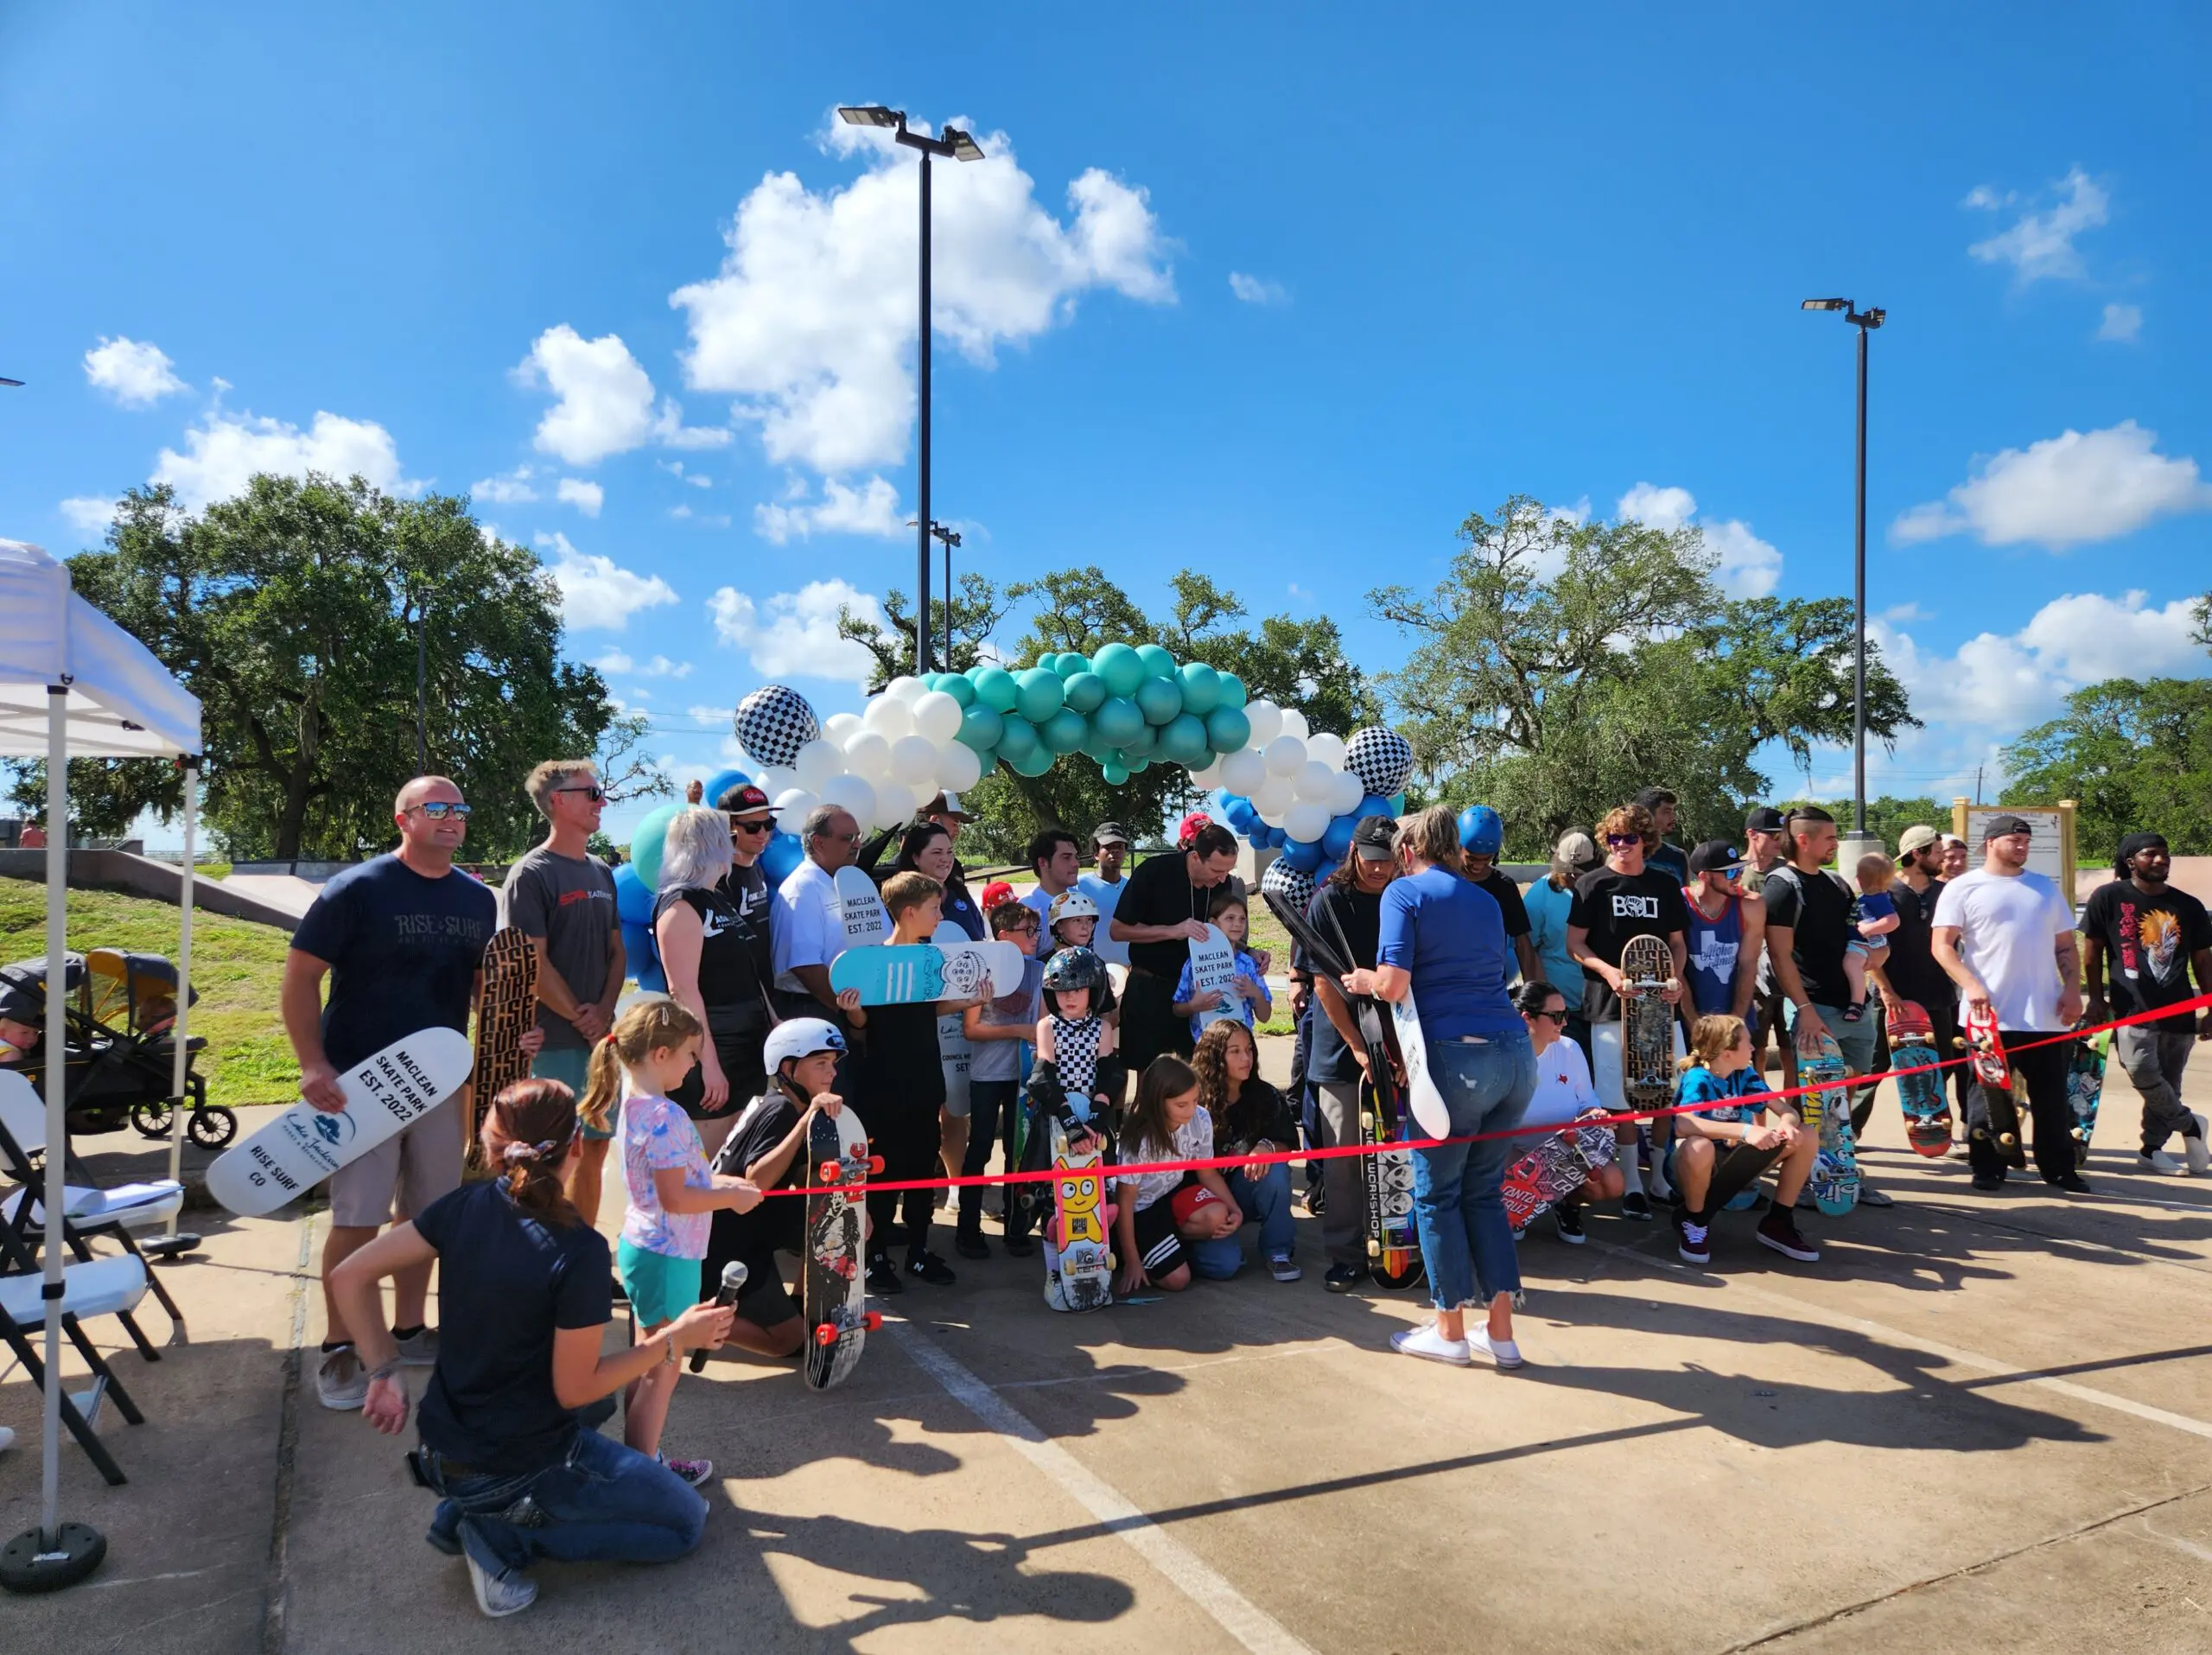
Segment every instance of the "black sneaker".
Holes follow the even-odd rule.
[[[1309,1216],[1322,1216],[1325,1211],[1325,1198],[1324,1187],[1318,1184],[1308,1188],[1305,1194],[1304,1203]]]
[[[1553,1213],[1555,1229],[1560,1239],[1567,1244],[1580,1246],[1586,1242],[1586,1233],[1581,1223],[1578,1208],[1562,1206],[1554,1208]]]
[[[2056,1187],[2069,1194],[2092,1194],[2090,1186],[2076,1173],[2069,1171],[2056,1179],[2045,1181]]]
[[[1363,1267],[1340,1264],[1332,1265],[1325,1275],[1324,1284],[1326,1290],[1334,1293],[1346,1293],[1355,1290],[1365,1283],[1369,1273]]]
[[[1629,1191],[1621,1197],[1620,1206],[1621,1216],[1625,1219],[1640,1222],[1649,1222],[1654,1218],[1654,1211],[1647,1196],[1641,1191]]]
[[[957,1232],[955,1243],[956,1251],[965,1259],[988,1259],[992,1252],[980,1231],[973,1232],[963,1230]]]
[[[896,1295],[903,1291],[903,1283],[895,1270],[892,1267],[887,1257],[880,1257],[870,1261],[865,1278],[864,1285],[867,1292],[880,1295]]]
[[[1677,1211],[1674,1218],[1674,1226],[1677,1236],[1678,1255],[1687,1263],[1703,1264],[1710,1262],[1709,1240],[1709,1226],[1693,1222],[1686,1207]]]
[[[2006,1181],[2005,1171],[2002,1168],[1991,1171],[1974,1174],[1971,1185],[1974,1189],[1983,1191],[1993,1191],[2003,1188]]]
[[[1027,1257],[1034,1254],[1035,1244],[1028,1235],[1022,1233],[1008,1232],[1003,1237],[1002,1244],[1007,1255],[1016,1257]]]
[[[933,1285],[946,1286],[953,1285],[957,1278],[950,1268],[939,1256],[926,1251],[908,1258],[906,1272]]]
[[[1799,1232],[1789,1211],[1777,1208],[1756,1227],[1755,1237],[1761,1244],[1800,1262],[1816,1262],[1821,1255]]]

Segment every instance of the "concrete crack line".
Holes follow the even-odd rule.
[[[308,1320],[315,1215],[311,1212],[300,1219],[300,1242],[294,1276],[291,1324],[284,1361],[270,1539],[264,1583],[264,1608],[260,1644],[262,1655],[281,1655],[284,1647],[289,1526],[299,1431],[298,1393],[302,1369],[302,1348]]]

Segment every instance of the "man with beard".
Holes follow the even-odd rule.
[[[2202,901],[2167,883],[2171,861],[2165,839],[2145,831],[2124,837],[2114,862],[2115,878],[2093,893],[2083,913],[2088,1022],[2097,1023],[2191,999],[2191,970],[2199,993],[2212,992],[2212,923]],[[2113,1043],[2121,1063],[2143,1101],[2139,1169],[2164,1174],[2182,1168],[2162,1148],[2171,1133],[2180,1133],[2190,1174],[2212,1173],[2205,1117],[2188,1111],[2180,1096],[2182,1078],[2195,1041],[2212,1039],[2212,1009],[2194,1020],[2186,1013],[2118,1028]],[[2105,984],[2110,962],[2109,1003]]]

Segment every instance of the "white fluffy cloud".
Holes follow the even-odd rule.
[[[1969,253],[1978,260],[2012,264],[2023,284],[2047,277],[2080,277],[2085,271],[2074,242],[2077,234],[2107,222],[2109,198],[2106,191],[2077,166],[2055,186],[2060,198],[2046,211],[2028,211],[2006,230],[1969,246]],[[1984,186],[1969,194],[1965,205],[1979,210],[1995,210],[2011,201]]]
[[[827,137],[834,151],[864,158],[867,169],[847,188],[814,194],[791,173],[769,174],[741,202],[725,238],[729,251],[715,277],[677,289],[670,302],[685,312],[692,343],[682,360],[690,387],[737,397],[741,414],[758,420],[770,458],[837,474],[902,460],[916,401],[908,355],[915,340],[918,169],[912,156],[874,130],[834,125]],[[1166,246],[1144,192],[1093,169],[1068,186],[1066,218],[1046,212],[1003,133],[982,137],[988,159],[933,170],[934,329],[970,360],[988,366],[999,342],[1024,342],[1067,318],[1082,292],[1103,287],[1153,303],[1173,299]]]
[[[563,533],[537,534],[537,544],[552,553],[549,569],[560,589],[564,626],[572,630],[624,630],[631,615],[639,610],[677,602],[677,594],[658,576],[643,576],[620,567],[603,554],[585,554],[574,546]]]
[[[63,499],[57,507],[66,520],[81,534],[103,535],[112,521],[118,501],[114,499],[97,496],[79,496]]]
[[[551,390],[557,400],[538,423],[534,446],[572,464],[587,465],[654,441],[685,449],[721,446],[731,440],[727,430],[683,427],[680,407],[671,400],[657,398],[651,379],[617,334],[587,341],[565,322],[543,332],[515,372],[522,384]]]
[[[556,497],[559,501],[573,505],[588,517],[595,518],[599,515],[604,499],[604,488],[600,483],[570,478],[562,478],[556,486]]]
[[[1263,306],[1287,303],[1289,296],[1287,290],[1281,283],[1240,271],[1231,271],[1228,277],[1228,283],[1234,296],[1242,302]]]
[[[472,485],[469,492],[474,500],[500,504],[534,502],[540,498],[533,484],[531,468],[524,464],[517,468],[513,472],[480,480]]]
[[[782,502],[758,504],[754,510],[755,533],[779,545],[794,538],[807,538],[816,532],[851,534],[893,538],[906,533],[907,525],[899,506],[895,487],[880,476],[871,476],[864,485],[853,488],[833,478],[825,479],[820,501],[809,500],[802,487]]]
[[[381,424],[317,411],[307,430],[276,419],[232,413],[216,406],[185,432],[183,454],[165,447],[159,453],[151,481],[174,485],[181,504],[192,512],[242,492],[253,474],[267,473],[297,478],[315,472],[342,481],[357,474],[385,493],[413,493],[423,485],[403,476],[394,439]]]
[[[747,652],[753,670],[766,678],[810,677],[865,684],[875,663],[863,645],[838,636],[837,621],[841,608],[881,626],[888,624],[875,597],[840,579],[811,582],[797,591],[776,594],[760,602],[728,586],[715,592],[709,606],[718,636],[725,643]]]
[[[173,372],[172,360],[151,342],[135,341],[124,336],[101,337],[98,345],[86,353],[82,362],[88,381],[125,407],[139,408],[151,405],[162,397],[190,388]]]
[[[1714,576],[1724,591],[1732,598],[1770,596],[1778,583],[1783,558],[1777,547],[1758,537],[1745,521],[1731,519],[1699,523],[1706,544],[1719,558]],[[1618,500],[1616,515],[1621,519],[1636,519],[1665,533],[1690,523],[1697,510],[1694,496],[1677,486],[1658,487],[1640,481]]]
[[[2194,459],[2158,455],[2156,433],[2131,421],[2085,434],[2070,430],[2020,449],[2007,449],[1979,464],[1976,474],[1949,491],[1944,500],[1923,503],[1904,512],[1891,527],[1892,540],[1907,544],[1968,532],[1990,546],[2028,543],[2058,551],[2131,533],[2159,517],[2212,508],[2212,486],[2202,482]]]
[[[2104,305],[2101,323],[2094,338],[2101,341],[2133,342],[2139,337],[2143,315],[2139,306],[2115,302]]]

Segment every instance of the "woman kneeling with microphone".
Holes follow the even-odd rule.
[[[690,1308],[645,1343],[607,1355],[601,1349],[612,1308],[609,1245],[568,1203],[563,1186],[580,1152],[574,1094],[559,1081],[531,1079],[505,1089],[486,1115],[482,1147],[498,1179],[464,1185],[355,1252],[332,1274],[331,1288],[371,1373],[364,1415],[387,1435],[404,1430],[410,1404],[380,1301],[382,1279],[440,1259],[445,1335],[419,1411],[420,1448],[409,1456],[420,1480],[442,1497],[426,1539],[436,1549],[465,1557],[480,1609],[494,1618],[519,1612],[537,1595],[527,1570],[536,1560],[666,1562],[692,1551],[702,1537],[708,1503],[667,1467],[582,1426],[575,1414],[692,1350],[716,1346],[728,1334],[734,1310],[709,1302]]]

